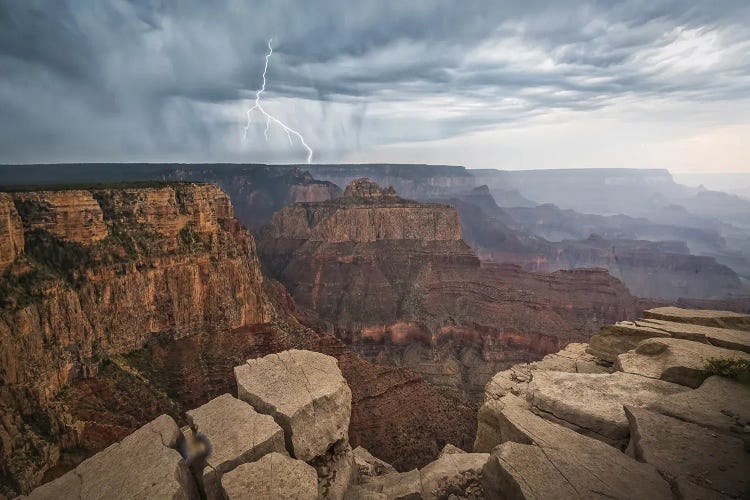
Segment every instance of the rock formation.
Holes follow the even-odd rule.
[[[745,496],[750,489],[747,472],[750,462],[746,451],[750,418],[750,388],[726,377],[748,377],[746,351],[714,347],[707,332],[720,339],[719,325],[739,327],[750,321],[750,317],[722,311],[692,311],[673,308],[646,310],[646,317],[659,318],[662,329],[652,329],[653,336],[647,338],[648,327],[606,328],[592,339],[590,353],[604,352],[608,358],[601,359],[585,352],[586,345],[573,346],[544,360],[498,373],[487,386],[486,398],[479,414],[475,452],[491,452],[491,458],[483,470],[483,491],[511,498],[583,498],[600,495],[616,498],[673,498],[672,491],[680,498],[721,498]],[[744,346],[750,339],[749,331],[727,330],[729,336],[744,336]],[[593,348],[599,336],[613,340],[606,343],[607,349]],[[746,367],[733,372],[716,369],[721,365]],[[692,330],[693,335],[673,339],[672,332],[679,335]],[[681,327],[666,324],[668,320],[680,320]],[[618,355],[616,364],[611,364],[612,354]],[[624,340],[632,334],[634,344]]]
[[[231,370],[243,360],[295,348],[324,352],[337,358],[353,392],[351,432],[353,444],[363,445],[402,467],[420,466],[435,457],[448,440],[466,448],[473,438],[473,408],[461,400],[441,393],[408,369],[376,365],[359,357],[333,337],[307,329],[296,323],[294,302],[278,284],[262,278],[252,238],[232,216],[232,206],[222,191],[213,186],[187,183],[147,183],[78,190],[72,200],[81,199],[81,192],[88,192],[87,211],[95,211],[89,200],[95,200],[108,234],[86,240],[68,220],[59,229],[55,223],[66,218],[38,215],[53,204],[41,201],[42,209],[28,200],[44,200],[43,192],[2,193],[4,234],[6,269],[0,276],[0,360],[0,405],[5,419],[0,423],[0,493],[13,496],[64,472],[165,412],[184,425],[184,409],[198,407],[236,388]],[[63,206],[64,188],[51,195]],[[433,415],[429,422],[421,421],[424,414]]]
[[[228,499],[281,498],[316,499],[402,498],[410,494],[415,498],[445,498],[450,494],[469,494],[481,499],[480,473],[491,456],[487,453],[466,453],[455,447],[421,469],[400,473],[361,447],[353,451],[349,444],[351,394],[334,358],[310,351],[292,350],[248,361],[234,369],[240,398],[250,400],[250,404],[225,394],[196,409],[186,412],[190,426],[180,430],[169,416],[162,415],[118,443],[86,460],[74,470],[32,491],[29,499],[68,498],[80,495],[84,498],[139,498]],[[205,453],[197,459],[188,452],[198,435],[205,445]]]
[[[635,301],[622,284],[603,271],[580,270],[543,274],[530,273],[513,266],[483,265],[462,239],[457,213],[449,205],[408,201],[366,179],[352,181],[342,197],[328,202],[295,204],[278,211],[260,232],[258,246],[263,263],[285,285],[298,305],[314,311],[340,336],[371,359],[414,368],[431,381],[473,399],[480,399],[484,385],[493,373],[518,361],[535,359],[556,350],[571,341],[585,340],[607,321],[635,317]]]

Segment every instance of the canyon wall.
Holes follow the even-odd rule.
[[[549,274],[532,273],[513,266],[483,265],[462,239],[456,210],[445,204],[420,203],[400,199],[390,190],[380,189],[371,181],[355,180],[340,198],[329,202],[296,204],[279,211],[259,233],[259,253],[264,264],[287,288],[300,306],[313,310],[338,335],[370,359],[413,368],[433,382],[472,399],[479,398],[489,375],[515,361],[532,359],[554,351],[570,341],[585,339],[605,322],[635,316],[635,300],[620,282],[604,271],[582,270]],[[367,197],[356,194],[364,190],[371,194]]]
[[[12,226],[11,237],[14,258],[0,280],[4,304],[0,312],[0,402],[5,416],[2,425],[3,476],[12,477],[22,487],[38,482],[49,464],[53,464],[59,454],[59,442],[75,439],[75,430],[58,420],[59,414],[48,404],[71,381],[96,374],[101,360],[140,348],[156,337],[178,338],[196,332],[238,327],[269,321],[273,308],[262,290],[262,278],[252,238],[233,217],[231,204],[225,194],[213,185],[176,184],[157,187],[21,192],[2,195]],[[17,224],[20,219],[24,234],[22,239]]]

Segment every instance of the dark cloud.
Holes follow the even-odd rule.
[[[274,52],[269,69],[268,103],[316,144],[316,158],[331,160],[352,149],[406,141],[438,139],[526,119],[560,109],[584,111],[606,107],[623,100],[649,97],[705,101],[743,99],[750,95],[750,2],[662,0],[621,2],[528,1],[315,1],[101,1],[1,1],[0,9],[0,161],[191,160],[269,161],[291,159],[284,135],[274,134],[270,146],[261,141],[263,122],[253,126],[248,144],[241,141],[244,112],[260,83],[267,39],[274,36]]]

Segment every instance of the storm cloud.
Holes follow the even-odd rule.
[[[246,112],[259,88],[268,39],[273,37],[274,53],[270,61],[264,106],[306,136],[318,161],[383,160],[432,161],[446,159],[478,166],[546,167],[533,148],[565,149],[565,133],[558,140],[543,127],[565,125],[568,131],[598,129],[601,121],[612,123],[612,136],[590,137],[593,142],[612,141],[614,150],[641,143],[638,123],[669,124],[670,133],[661,139],[678,152],[680,143],[719,129],[743,135],[750,121],[750,3],[744,0],[730,1],[541,2],[329,1],[304,2],[186,1],[77,2],[71,1],[0,1],[0,162],[109,161],[303,161],[304,151],[277,128],[265,142],[263,117],[255,116],[246,141],[241,138]],[[580,156],[581,165],[611,166],[612,160],[604,153]],[[462,158],[461,150],[481,148]],[[504,136],[516,142],[502,145]]]

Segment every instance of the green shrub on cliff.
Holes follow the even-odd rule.
[[[745,359],[729,358],[708,358],[705,363],[705,369],[713,375],[717,375],[722,377],[734,379],[746,384],[750,384],[750,361]]]

